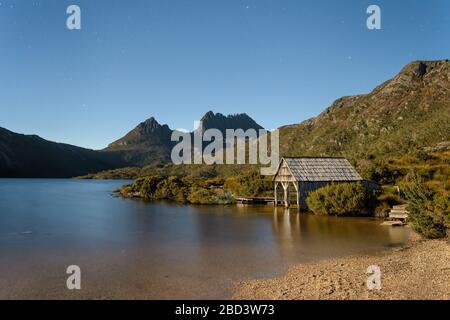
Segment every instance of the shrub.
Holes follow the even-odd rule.
[[[218,176],[217,170],[215,166],[206,166],[200,170],[199,175],[202,178],[214,178]]]
[[[179,202],[184,202],[185,197],[184,193],[187,191],[182,181],[177,177],[173,176],[162,180],[159,182],[154,193],[154,198],[157,199],[175,200],[179,199]]]
[[[397,187],[391,186],[392,185],[382,186],[382,192],[377,197],[376,202],[374,202],[374,213],[375,217],[379,217],[382,218],[387,217],[392,207],[396,205],[404,204],[405,201],[398,193]]]
[[[384,218],[388,216],[390,209],[391,211],[391,206],[385,201],[380,201],[379,199],[379,202],[377,206],[375,207],[374,212],[374,216],[380,218]]]
[[[224,185],[224,189],[236,195],[241,195],[239,191],[240,191],[240,185],[237,177],[228,177],[225,181]]]
[[[236,177],[231,177],[227,178],[224,184],[224,189],[236,195],[243,196],[248,196],[250,197],[255,196],[262,195],[268,192],[272,193],[273,187],[271,180],[266,177],[261,175],[258,171],[252,170],[240,174]]]
[[[379,195],[377,199],[379,203],[385,203],[391,207],[397,205],[404,204],[405,202],[403,198],[397,193],[396,189],[395,188],[393,192],[389,185],[382,188],[382,193]]]
[[[230,193],[223,190],[224,179],[219,177],[207,179],[205,178],[195,178],[191,176],[181,177],[173,176],[165,177],[155,175],[137,179],[133,184],[122,186],[121,193],[126,196],[134,197],[136,193],[142,198],[148,200],[167,200],[185,203],[202,204],[231,204],[234,200]]]
[[[163,180],[163,177],[159,176],[151,176],[147,177],[138,179],[135,183],[137,189],[138,187],[142,198],[146,199],[150,199],[154,198],[154,195],[157,189],[158,184]]]
[[[401,185],[402,191],[409,203],[408,207],[409,219],[413,229],[427,238],[440,238],[445,237],[447,227],[449,227],[450,219],[450,201],[447,196],[435,193],[425,185],[418,175],[414,173],[407,177],[406,182]]]
[[[447,227],[445,228],[450,228],[450,200],[449,198],[439,194],[435,194],[433,198],[433,210],[434,208],[433,215],[435,218],[436,216],[438,220],[443,219],[443,224]]]
[[[360,170],[362,175],[368,180],[374,181],[378,183],[385,184],[394,184],[396,179],[402,174],[398,170],[393,168],[385,162],[381,161],[375,161],[361,166],[360,165]]]
[[[364,187],[361,183],[343,183],[341,184],[331,184],[311,192],[307,198],[307,204],[310,210],[317,214],[339,215],[337,216],[346,215],[364,215],[368,213],[368,211],[372,197],[371,192]]]
[[[431,155],[426,152],[422,150],[419,150],[414,153],[414,157],[420,162],[425,162],[433,158]]]
[[[191,187],[187,200],[188,199],[189,203],[196,204],[208,204],[213,203],[213,198],[214,194],[215,193],[210,190],[202,188],[198,186]]]

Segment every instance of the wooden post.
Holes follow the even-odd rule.
[[[290,205],[290,199],[289,186],[289,182],[287,182],[286,185],[284,192],[285,190],[285,206],[287,209]]]
[[[288,195],[289,197],[288,191],[289,183],[287,182],[288,183],[284,182],[281,182],[283,189],[283,198],[284,206],[287,207],[288,207],[289,204],[288,203],[289,199],[288,201]]]
[[[299,211],[300,209],[300,189],[299,182],[294,182],[294,184],[296,188],[297,198],[296,196],[297,203],[297,207]]]
[[[277,191],[278,183],[279,182],[275,181],[274,188],[274,206],[277,206],[278,202],[277,197]]]

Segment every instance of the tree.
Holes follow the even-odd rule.
[[[427,238],[440,238],[445,237],[450,220],[450,200],[443,195],[435,193],[427,187],[416,173],[412,173],[408,175],[406,182],[401,185],[401,189],[409,204],[407,209],[409,213],[409,220],[413,229]]]

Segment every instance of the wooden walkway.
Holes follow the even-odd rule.
[[[275,201],[274,197],[240,197],[236,198],[237,203],[242,204],[271,204],[273,205]]]

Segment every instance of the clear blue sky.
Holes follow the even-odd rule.
[[[267,129],[302,121],[319,113],[334,100],[342,96],[368,92],[376,86],[394,75],[409,61],[423,59],[444,59],[450,57],[450,0],[423,1],[413,0],[366,1],[358,0],[335,1],[263,0],[94,0],[24,0],[18,1],[0,0],[0,126],[22,133],[37,134],[47,139],[93,148],[102,148],[151,116],[173,128],[190,128],[208,109],[226,114],[246,112]],[[66,27],[66,7],[77,3],[82,9],[82,30],[69,32]],[[369,31],[366,27],[366,10],[369,4],[378,4],[382,11],[382,31]]]

